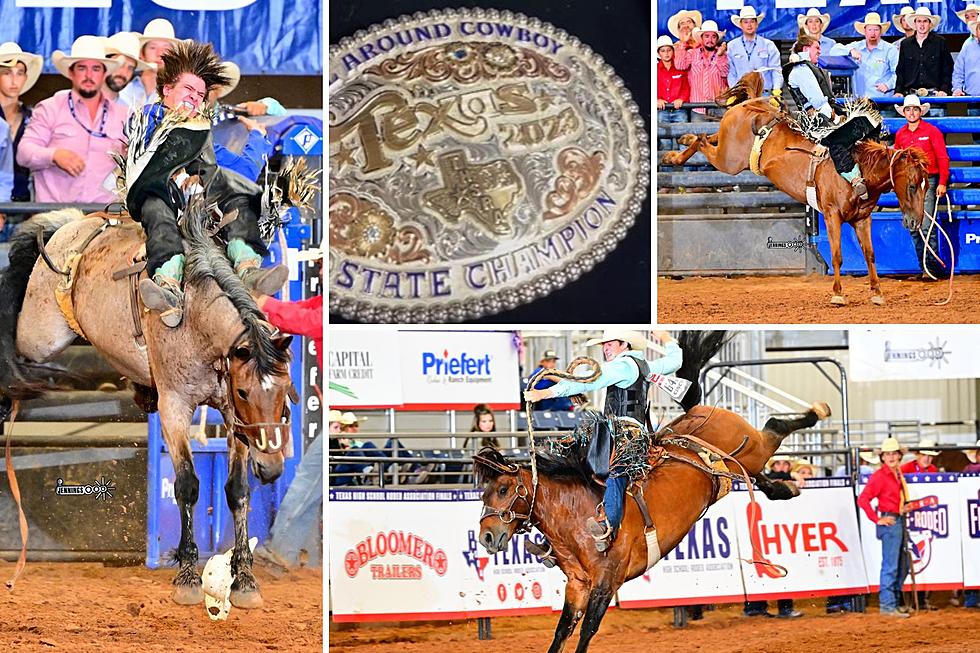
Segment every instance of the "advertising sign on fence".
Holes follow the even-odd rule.
[[[399,407],[402,403],[402,390],[398,338],[399,334],[396,330],[366,331],[332,329],[328,345],[328,365],[330,388],[327,402],[334,407]]]
[[[959,476],[958,483],[960,497],[961,517],[961,540],[963,567],[963,584],[965,588],[972,589],[980,588],[980,474],[973,473]]]
[[[909,329],[894,330],[882,329],[853,329],[849,331],[850,376],[853,381],[873,381],[971,378],[980,377],[980,359],[974,354],[975,342],[969,333],[959,330],[938,328],[929,330]]]

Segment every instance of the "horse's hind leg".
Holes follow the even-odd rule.
[[[871,228],[871,218],[868,216],[859,219],[852,224],[856,233],[866,260],[869,274],[870,287],[872,295],[871,302],[877,305],[884,305],[885,301],[880,286],[880,280],[876,271],[875,259],[873,250]]]
[[[230,465],[229,476],[225,486],[226,499],[233,516],[235,531],[235,543],[231,558],[231,571],[233,579],[230,598],[232,604],[237,608],[252,609],[262,607],[263,601],[252,571],[253,557],[248,541],[247,521],[249,500],[249,488],[247,474],[248,447],[236,439],[232,439],[234,449],[230,453]]]
[[[55,299],[54,290],[59,278],[44,263],[36,265],[27,289],[22,309],[18,317],[18,327],[16,337],[16,350],[20,355],[29,360],[38,363],[49,360],[63,351],[75,340],[76,335],[68,325]]]
[[[719,171],[734,175],[748,168],[749,160],[749,152],[730,135],[727,139],[720,139],[721,127],[719,132],[711,137],[701,136],[702,140],[700,148],[709,163]]]
[[[606,580],[593,587],[589,597],[585,615],[582,621],[576,653],[585,653],[588,649],[591,640],[597,632],[600,624],[607,610],[613,594],[613,590],[610,582]]]
[[[584,570],[570,570],[565,572],[568,578],[566,586],[564,606],[556,629],[553,642],[547,653],[561,653],[564,649],[566,643],[586,611],[590,594],[588,577]]]

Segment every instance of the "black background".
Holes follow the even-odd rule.
[[[650,64],[651,3],[626,0],[611,2],[572,0],[533,2],[510,0],[487,0],[483,2],[464,2],[448,0],[393,0],[369,2],[335,1],[329,2],[329,42],[333,45],[356,31],[398,16],[435,9],[477,7],[520,12],[565,30],[601,56],[623,80],[639,107],[650,134],[651,69]],[[529,304],[477,320],[481,323],[527,324],[532,323],[621,323],[644,324],[651,322],[651,213],[649,193],[635,224],[615,250],[603,261],[577,281]],[[331,315],[331,323],[349,323],[343,317]]]

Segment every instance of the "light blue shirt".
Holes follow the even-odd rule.
[[[812,108],[828,118],[832,117],[833,113],[828,99],[824,94],[812,70],[808,67],[802,64],[792,68],[788,77],[788,85],[799,90],[807,100],[806,105],[800,109]]]
[[[727,78],[729,86],[733,86],[742,76],[749,72],[758,70],[763,75],[765,91],[771,91],[782,87],[782,77],[780,65],[780,58],[778,49],[772,41],[758,35],[751,41],[746,40],[744,35],[729,42],[728,48],[729,70]]]
[[[0,119],[0,202],[10,202],[14,183],[14,150],[8,123],[4,120]]]
[[[819,40],[821,48],[821,56],[846,56],[850,53],[851,46],[843,44],[840,44],[833,39],[824,35],[822,35]]]
[[[968,95],[980,95],[980,45],[975,38],[971,37],[964,44],[962,49],[956,58],[954,65],[952,77],[952,91],[962,90]]]
[[[137,74],[126,87],[121,90],[118,95],[117,102],[129,108],[131,112],[135,108],[141,108],[147,104],[153,104],[159,101],[159,97],[155,89],[148,94],[141,81],[141,77]]]
[[[628,350],[623,352],[611,361],[600,364],[601,373],[595,381],[587,383],[565,380],[561,380],[551,388],[554,397],[566,397],[593,391],[611,386],[627,388],[637,381],[639,374],[639,369],[635,359],[643,360],[643,352]],[[681,368],[683,353],[676,341],[665,345],[666,352],[665,356],[655,361],[647,361],[651,373],[663,375],[670,374]]]
[[[861,58],[853,77],[853,90],[855,95],[859,97],[870,97],[894,93],[899,50],[895,45],[882,41],[873,49],[869,49],[865,40],[858,43],[852,44],[852,48],[860,52]],[[888,87],[885,92],[879,91],[875,86],[880,83]]]

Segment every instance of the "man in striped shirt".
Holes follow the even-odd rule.
[[[717,22],[708,19],[701,27],[694,30],[692,35],[699,40],[699,45],[691,51],[686,61],[677,60],[677,69],[687,69],[691,102],[706,102],[713,101],[715,97],[728,88],[728,79],[729,63],[726,44],[720,41],[726,32],[718,29]],[[721,117],[721,109],[694,108],[691,117],[692,122],[701,122],[709,120],[709,116]]]

